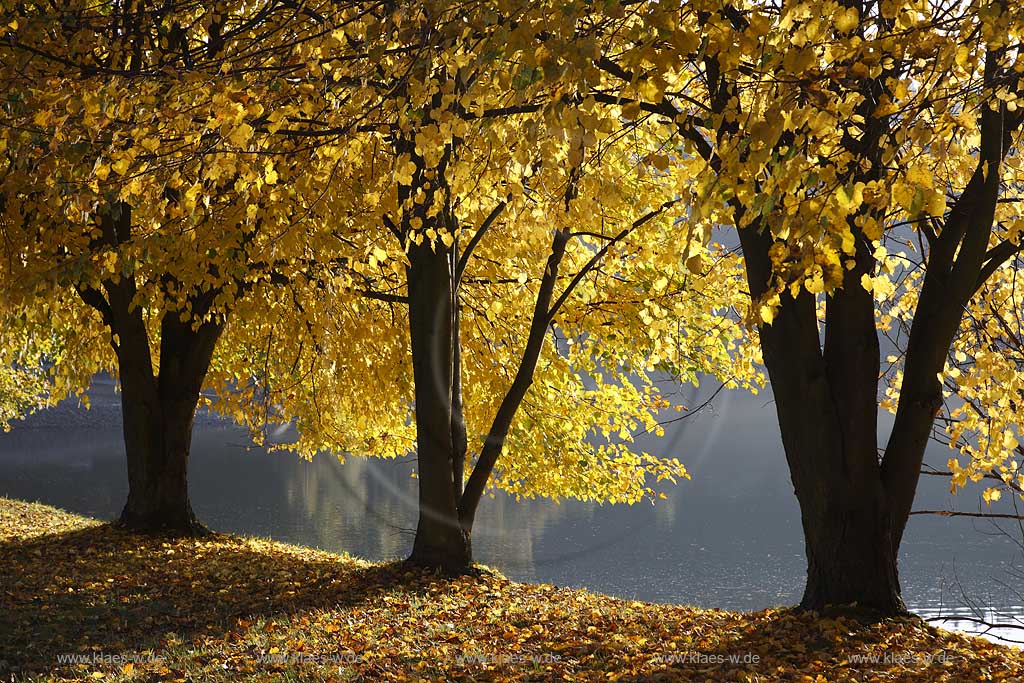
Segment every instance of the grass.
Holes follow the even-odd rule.
[[[218,534],[193,540],[132,536],[103,523],[38,504],[0,498],[0,680],[219,681],[689,681],[1024,681],[1024,651],[937,629],[911,616],[868,625],[849,618],[824,618],[781,608],[744,613],[622,600],[578,590],[512,582],[488,569],[478,577],[446,578],[393,563],[377,564],[277,542]]]

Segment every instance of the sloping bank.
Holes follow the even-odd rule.
[[[937,629],[911,617],[867,625],[851,618],[821,618],[780,609],[741,613],[621,600],[578,590],[512,582],[493,572],[450,580],[395,564],[378,564],[270,541],[217,534],[189,540],[131,536],[102,523],[42,505],[0,498],[0,679],[143,681],[267,681],[290,680],[366,681],[447,680],[484,681],[931,681],[1024,680],[1024,651]]]

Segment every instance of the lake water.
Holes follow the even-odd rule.
[[[516,501],[500,493],[482,502],[473,536],[476,558],[515,579],[581,587],[625,598],[747,610],[798,602],[805,569],[798,508],[788,476],[770,393],[721,392],[710,408],[668,426],[666,438],[641,444],[650,451],[677,454],[693,477],[668,490],[668,500],[627,506],[541,500]],[[416,520],[414,460],[388,461],[321,455],[308,462],[288,453],[270,453],[250,447],[245,432],[205,415],[197,421],[190,467],[192,503],[199,518],[218,531],[261,536],[377,560],[400,558],[409,552]],[[86,411],[67,403],[34,416],[0,436],[0,495],[41,502],[102,519],[115,518],[124,502],[127,485],[118,398],[109,379],[98,378],[91,392],[92,410]],[[927,515],[912,517],[903,545],[900,563],[905,600],[921,616],[977,615],[1024,622],[1022,530],[1007,524],[1003,535],[989,521]],[[923,477],[916,508],[978,511],[980,488],[951,497],[943,477]],[[943,446],[932,445],[927,461],[943,470],[950,454]],[[1024,641],[1024,631],[1002,630],[994,635]],[[997,509],[1012,512],[1009,500]]]

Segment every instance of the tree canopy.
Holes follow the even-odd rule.
[[[82,387],[98,369],[113,369],[174,424],[135,430],[139,448],[187,452],[187,432],[202,386],[216,391],[215,408],[258,431],[270,421],[296,421],[300,453],[330,450],[387,456],[417,452],[422,515],[414,556],[470,558],[469,536],[479,496],[492,484],[515,493],[632,502],[653,493],[652,481],[686,474],[674,454],[635,453],[630,442],[670,405],[658,381],[715,375],[731,386],[757,384],[762,361],[772,383],[787,459],[803,514],[809,564],[805,607],[855,602],[889,612],[902,610],[895,562],[936,415],[947,411],[948,437],[963,453],[950,461],[954,487],[991,473],[1019,489],[1019,307],[1014,289],[1021,248],[1024,15],[1004,0],[945,2],[562,2],[266,2],[50,6],[42,2],[5,6],[2,78],[9,83],[0,135],[4,295],[19,325],[6,328],[8,350],[27,337],[52,340],[54,397]],[[896,423],[879,447],[878,408],[892,408]],[[898,350],[882,362],[879,333]]]
[[[294,448],[392,456],[414,450],[425,420],[413,414],[440,396],[461,450],[447,477],[461,491],[463,474],[476,499],[493,482],[519,495],[551,495],[628,502],[653,494],[653,480],[686,475],[677,457],[632,452],[629,444],[638,432],[660,432],[656,416],[669,405],[653,373],[693,382],[699,373],[714,373],[733,385],[757,378],[740,322],[739,259],[712,241],[711,229],[690,226],[690,207],[671,181],[663,138],[594,92],[585,77],[560,67],[555,51],[597,44],[620,18],[591,21],[584,12],[522,2],[471,10],[460,3],[293,5],[269,2],[203,7],[189,3],[117,7],[20,5],[8,13],[3,181],[7,309],[60,340],[51,372],[53,400],[82,388],[99,369],[117,373],[126,392],[125,409],[145,397],[178,426],[147,427],[134,436],[143,450],[187,451],[186,433],[202,386],[219,395],[213,407],[257,429],[271,419],[295,420],[302,436]],[[434,354],[439,335],[447,335],[445,354]],[[417,343],[427,355],[414,373]],[[174,403],[181,394],[193,396],[191,407]],[[154,445],[149,432],[169,433]]]

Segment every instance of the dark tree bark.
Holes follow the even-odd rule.
[[[130,371],[121,375],[123,425],[129,484],[128,498],[119,519],[119,525],[129,530],[192,533],[200,529],[190,504],[187,485],[187,463],[191,436],[192,420],[183,406],[164,407],[153,384],[142,376],[132,377]]]
[[[162,328],[160,374],[156,377],[145,371],[147,363],[128,362],[124,350],[120,356],[122,405],[129,485],[129,496],[118,523],[123,527],[138,531],[157,531],[187,534],[200,533],[205,529],[195,518],[189,499],[187,469],[194,419],[201,388],[220,332],[220,325],[206,323],[193,332],[190,325],[180,323],[173,313],[164,318]]]
[[[855,603],[884,615],[904,612],[897,570],[898,551],[914,500],[924,454],[943,397],[937,374],[941,372],[967,303],[984,281],[1023,247],[1006,241],[990,246],[1002,162],[1024,123],[1024,111],[1011,112],[1000,102],[997,107],[980,107],[980,153],[975,173],[947,213],[918,223],[927,243],[926,272],[904,357],[904,375],[893,429],[881,455],[877,443],[879,352],[872,296],[860,287],[860,277],[874,274],[875,265],[869,243],[853,218],[849,223],[856,244],[855,267],[845,272],[843,286],[826,299],[825,338],[820,340],[814,296],[805,291],[793,298],[784,292],[772,323],[759,326],[763,355],[772,385],[787,461],[800,507],[808,562],[808,578],[801,606],[816,610]],[[668,99],[638,103],[643,110],[677,120],[678,131],[706,161],[711,172],[722,173],[722,162],[715,148],[739,134],[740,113],[726,110],[742,100],[714,54],[703,56],[710,110],[723,118],[719,129],[709,137]],[[846,180],[883,181],[889,171],[882,158],[890,136],[888,119],[875,117],[874,104],[884,95],[890,79],[903,77],[887,67],[880,77],[863,79],[858,85],[864,96],[857,112],[864,118],[861,135],[844,137],[843,146],[857,160]],[[770,293],[772,272],[769,250],[774,241],[768,226],[733,197],[731,203],[745,261],[752,302]],[[1020,91],[1022,77],[1006,65],[1006,47],[996,47],[985,55],[984,85]],[[606,56],[597,65],[607,73],[630,82],[636,75]],[[720,12],[738,32],[747,29],[744,12],[725,5]],[[793,145],[792,135],[783,134],[779,148]]]
[[[551,316],[561,303],[551,304],[569,232],[556,231],[536,301],[529,335],[514,380],[502,401],[468,478],[463,480],[467,445],[462,410],[458,285],[459,264],[458,251],[424,243],[409,246],[407,276],[410,331],[413,364],[419,488],[419,518],[410,563],[458,574],[472,569],[471,539],[476,510],[505,441],[513,419],[533,380]]]
[[[565,300],[604,257],[610,247],[678,202],[672,199],[641,217],[606,242],[555,298],[560,266],[572,231],[565,227],[553,230],[551,249],[539,285],[527,339],[511,384],[502,399],[469,473],[465,472],[469,449],[463,413],[460,282],[473,251],[505,209],[512,196],[498,202],[463,247],[455,236],[459,227],[451,194],[445,180],[447,168],[462,141],[452,139],[437,165],[429,167],[408,135],[398,135],[395,141],[395,155],[406,156],[416,165],[410,183],[396,188],[401,215],[398,223],[385,216],[384,223],[406,248],[409,263],[406,270],[407,298],[413,368],[419,487],[419,518],[410,562],[451,572],[461,572],[472,568],[471,536],[477,508],[505,444],[513,420],[531,385],[551,322]],[[579,168],[571,172],[565,193],[566,212],[575,197]],[[448,246],[438,239],[432,245],[424,234],[428,228],[453,236]],[[436,94],[430,109],[439,111],[445,100]],[[461,74],[454,75],[456,92],[466,87]],[[450,77],[441,69],[434,76],[441,79]]]
[[[845,271],[843,286],[826,299],[825,340],[819,339],[814,297],[805,290],[795,297],[784,295],[773,323],[759,326],[763,355],[771,380],[786,455],[800,507],[808,562],[808,576],[801,607],[816,610],[855,603],[884,615],[904,612],[897,569],[898,550],[908,521],[935,415],[943,404],[939,377],[968,302],[989,275],[1021,247],[1009,243],[989,247],[1000,186],[1000,166],[1024,117],[1001,109],[983,109],[980,115],[981,141],[978,168],[935,232],[922,225],[928,240],[926,271],[904,357],[904,372],[893,430],[880,458],[877,443],[879,353],[873,297],[858,284],[863,274],[873,275],[875,265],[869,243],[851,221],[856,247],[854,268]],[[767,293],[772,272],[768,250],[774,241],[758,221],[739,230],[753,300]],[[851,150],[866,162],[863,180],[882,178],[880,155],[885,129],[866,114],[867,130]],[[1000,51],[986,58],[986,79],[994,83],[999,76]],[[736,206],[737,224],[742,223],[743,207]]]
[[[470,530],[462,528],[457,513],[461,484],[455,477],[456,442],[453,426],[461,423],[461,416],[455,416],[453,409],[453,366],[454,350],[452,294],[454,285],[450,254],[440,247],[435,251],[426,240],[419,245],[411,245],[408,255],[410,264],[407,271],[410,335],[413,364],[419,495],[419,518],[410,562],[453,572],[464,570],[472,565]]]
[[[432,242],[420,231],[418,245],[413,238],[413,221],[417,220],[423,232],[429,227],[455,234],[444,179],[447,166],[454,152],[455,143],[450,144],[436,168],[429,168],[412,140],[403,136],[396,139],[396,154],[408,154],[416,166],[412,184],[398,187],[399,205],[404,207],[399,228],[392,229],[400,239],[408,242],[406,276],[410,339],[414,381],[414,403],[417,443],[418,509],[419,515],[410,563],[455,573],[463,572],[472,566],[471,531],[459,523],[458,506],[462,491],[462,472],[465,455],[461,391],[461,365],[457,302],[456,251],[439,240]],[[428,208],[440,202],[442,210],[431,215]],[[435,98],[434,106],[440,106],[440,99]]]
[[[828,606],[852,604],[889,614],[904,611],[897,571],[894,520],[881,476],[876,445],[879,353],[871,295],[858,285],[860,267],[847,272],[847,285],[827,301],[825,345],[820,342],[814,296],[805,291],[794,298],[785,298],[772,324],[760,327],[763,357],[770,376],[786,456],[800,509],[808,564],[807,582],[800,606],[818,611]],[[766,253],[771,239],[748,229],[741,232],[750,281],[766,283],[771,268]],[[866,246],[861,248],[858,260],[867,265],[870,261]]]
[[[111,334],[111,344],[118,361],[129,488],[128,498],[119,520],[121,527],[134,531],[185,534],[202,533],[205,529],[195,518],[188,495],[187,470],[193,423],[201,388],[223,327],[222,323],[207,321],[194,330],[191,321],[182,322],[177,311],[167,312],[161,320],[159,374],[154,369],[150,340],[142,310],[133,303],[138,289],[132,276],[103,280],[100,288],[79,284],[76,289],[82,300],[100,313]],[[103,218],[100,246],[114,249],[131,239],[131,209],[119,202]],[[193,313],[202,317],[208,311],[215,293],[209,290],[191,298]]]

